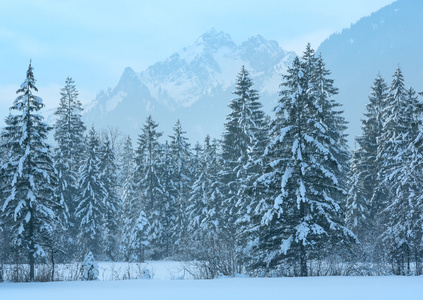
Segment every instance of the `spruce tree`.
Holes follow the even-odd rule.
[[[145,250],[149,243],[149,239],[148,237],[150,228],[147,217],[142,209],[132,228],[129,234],[129,242],[128,249],[130,254],[129,261],[144,262],[145,258]]]
[[[145,213],[150,225],[150,247],[153,259],[158,259],[163,258],[166,243],[166,239],[163,233],[163,220],[166,218],[165,213],[165,201],[164,190],[160,176],[160,167],[161,147],[158,139],[163,134],[157,131],[158,124],[149,116],[146,121],[139,136],[135,159],[136,162],[135,179],[139,193],[139,196],[142,200],[141,208]]]
[[[340,175],[343,168],[343,161],[338,151],[347,152],[342,147],[342,123],[336,116],[336,103],[331,99],[336,90],[329,86],[317,85],[316,78],[328,75],[318,71],[317,65],[313,50],[308,46],[302,60],[295,58],[282,84],[281,98],[275,109],[276,117],[271,126],[270,143],[266,151],[269,161],[267,171],[260,180],[267,188],[270,202],[262,221],[264,233],[261,242],[263,247],[262,258],[268,267],[276,267],[287,259],[294,268],[297,275],[308,276],[307,262],[311,259],[322,259],[329,249],[327,245],[335,245],[342,241],[354,241],[355,237],[343,224],[342,196],[344,184]],[[318,94],[317,89],[326,89]]]
[[[175,174],[177,174],[177,168],[175,165],[172,148],[168,141],[162,146],[159,165],[160,175],[163,191],[163,195],[164,209],[162,221],[163,229],[164,248],[163,257],[172,257],[176,253],[180,256],[182,248],[180,245],[181,239],[177,241],[177,237],[185,237],[185,233],[179,234],[178,230],[177,221],[185,220],[177,216],[179,212],[179,206],[177,205],[178,193],[178,186],[176,182]],[[184,211],[181,217],[185,217],[186,211]]]
[[[190,194],[188,212],[190,222],[188,228],[193,253],[197,258],[201,257],[201,251],[207,251],[203,248],[212,248],[220,241],[225,239],[225,236],[223,235],[225,223],[223,211],[223,203],[224,197],[221,191],[223,185],[220,181],[219,173],[222,167],[218,151],[217,140],[210,141],[208,134],[205,139],[203,154],[201,160],[200,167],[201,171],[194,183]]]
[[[83,157],[85,150],[85,142],[84,133],[86,129],[81,117],[82,110],[82,106],[78,98],[78,92],[72,78],[68,77],[65,82],[65,86],[60,91],[61,97],[58,108],[54,114],[58,117],[54,126],[54,138],[57,144],[54,153],[54,158],[55,164],[58,174],[59,183],[57,193],[64,208],[64,213],[61,219],[67,234],[63,236],[63,242],[67,244],[69,237],[71,242],[66,245],[68,255],[71,255],[74,250],[72,246],[75,242],[77,232],[75,216],[75,209],[77,205],[75,199],[78,195],[78,176]]]
[[[232,101],[240,103],[239,108],[241,108],[237,113],[238,124],[241,130],[243,137],[239,139],[244,141],[238,146],[245,147],[244,152],[241,152],[238,161],[238,165],[235,167],[238,185],[237,200],[236,206],[237,210],[236,224],[237,248],[238,255],[244,260],[248,255],[250,245],[257,237],[257,233],[255,229],[259,223],[258,219],[254,217],[254,211],[258,204],[259,193],[254,184],[261,175],[263,170],[260,160],[268,143],[268,124],[260,102],[258,92],[252,88],[253,83],[244,67],[242,67],[241,71],[238,75],[234,94],[238,97]]]
[[[99,267],[95,260],[93,255],[91,251],[89,251],[84,258],[80,271],[81,275],[81,280],[83,281],[87,281],[98,280],[99,272]]]
[[[93,126],[88,134],[87,155],[86,159],[81,168],[79,179],[79,195],[77,199],[78,206],[75,213],[80,231],[78,235],[78,242],[81,253],[85,253],[90,250],[97,256],[101,256],[104,250],[103,239],[104,226],[106,210],[105,199],[107,196],[107,192],[101,179],[100,166],[100,141]]]
[[[106,136],[100,156],[101,161],[100,166],[100,180],[106,192],[106,196],[104,200],[105,204],[105,226],[106,232],[105,237],[106,253],[109,258],[116,261],[119,247],[119,242],[121,234],[121,218],[122,204],[118,192],[118,186],[117,169],[114,151],[111,146],[108,136]]]
[[[131,138],[128,136],[124,143],[120,160],[120,175],[122,207],[122,212],[121,219],[123,223],[122,236],[122,241],[120,247],[120,251],[125,261],[129,261],[132,257],[130,245],[131,241],[131,232],[141,208],[141,202],[137,195],[136,183],[134,181],[134,168],[135,170],[134,153]]]
[[[122,198],[123,207],[122,210],[123,231],[122,240],[120,247],[120,252],[125,261],[131,261],[135,255],[131,247],[132,239],[132,231],[135,225],[138,215],[141,210],[141,203],[140,198],[138,192],[138,188],[133,176],[125,181],[123,189]]]
[[[384,102],[387,96],[387,86],[384,80],[379,74],[374,81],[369,97],[369,102],[366,106],[367,111],[364,115],[365,117],[362,121],[362,135],[355,138],[358,147],[353,153],[351,161],[351,172],[350,187],[348,195],[347,206],[346,224],[357,236],[364,245],[369,247],[368,251],[374,251],[376,237],[380,231],[381,226],[379,219],[381,208],[381,194],[375,192],[379,185],[378,174],[380,167],[380,160],[377,159],[378,141],[381,137],[383,125],[383,118],[382,114]]]
[[[128,135],[123,144],[122,150],[120,154],[119,165],[119,182],[124,183],[130,179],[133,175],[134,169],[135,168],[134,161],[134,154],[131,137],[129,136]],[[121,186],[121,193],[123,190],[123,186]]]
[[[398,67],[393,77],[383,113],[385,122],[383,127],[380,147],[378,156],[383,160],[380,172],[382,189],[386,191],[385,206],[382,217],[386,227],[383,235],[383,240],[396,274],[409,274],[411,270],[410,262],[414,252],[421,248],[421,243],[418,239],[421,234],[421,228],[417,228],[420,202],[421,171],[417,168],[412,168],[414,158],[419,149],[414,149],[422,124],[421,118],[422,114],[421,106],[414,91],[405,89],[404,80],[401,69]]]
[[[211,141],[208,135],[205,140],[203,155],[201,162],[201,172],[193,185],[189,202],[190,204],[188,208],[190,218],[189,229],[191,259],[200,260],[208,277],[213,278],[220,275],[233,276],[239,271],[239,263],[236,259],[234,242],[228,235],[227,222],[224,207],[224,196],[222,192],[224,184],[221,180],[222,161],[219,142],[216,140]]]
[[[262,154],[267,140],[267,135],[265,123],[265,115],[262,110],[262,106],[259,100],[258,92],[252,88],[253,84],[248,72],[243,66],[237,77],[235,89],[233,93],[236,97],[230,102],[229,107],[232,111],[228,114],[223,136],[222,149],[222,154],[225,167],[223,181],[228,187],[222,191],[225,195],[225,212],[227,220],[227,225],[225,226],[229,240],[236,242],[238,250],[239,257],[241,257],[250,236],[249,231],[252,208],[256,205],[254,194],[251,188],[254,181],[258,178],[260,170],[255,163]]]
[[[201,171],[201,169],[200,168],[203,151],[203,149],[200,143],[198,142],[197,141],[193,149],[193,154],[191,162],[191,168],[193,175],[195,181],[195,177],[196,179]]]
[[[11,236],[15,252],[26,256],[30,267],[29,280],[33,281],[35,276],[34,269],[36,259],[47,257],[46,248],[51,246],[52,235],[57,223],[57,215],[62,213],[62,206],[55,196],[57,181],[50,147],[46,142],[50,128],[47,124],[43,122],[43,117],[38,112],[44,105],[41,98],[34,94],[37,90],[31,62],[27,71],[25,80],[17,91],[18,96],[10,109],[17,114],[11,114],[6,120],[6,125],[2,133],[2,152],[6,155],[3,159],[2,172],[4,181],[1,187],[1,194],[4,200],[2,204],[2,218],[7,226],[7,230]]]
[[[188,218],[186,214],[187,212],[189,193],[192,183],[192,174],[191,163],[192,155],[188,141],[188,139],[184,135],[186,132],[182,130],[182,127],[179,119],[173,128],[174,132],[170,139],[171,162],[172,173],[170,179],[172,195],[173,199],[172,202],[175,206],[175,220],[172,232],[173,239],[179,252],[183,251],[187,241],[187,228]]]

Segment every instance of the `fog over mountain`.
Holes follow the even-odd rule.
[[[337,100],[343,104],[346,119],[350,122],[348,133],[350,134],[350,145],[354,148],[353,138],[361,133],[361,122],[370,89],[379,71],[389,86],[396,68],[400,66],[404,74],[406,86],[415,88],[418,92],[423,91],[423,57],[421,53],[423,48],[423,37],[421,33],[423,26],[423,1],[401,0],[385,7],[367,17],[362,18],[355,24],[339,33],[334,34],[322,43],[318,50],[323,56],[328,68],[332,71],[332,76],[335,80],[335,84],[340,90]]]
[[[86,109],[84,118],[88,125],[93,123],[97,127],[118,126],[123,133],[136,137],[140,132],[140,128],[150,113],[159,124],[159,130],[164,131],[166,135],[171,134],[173,126],[179,118],[191,142],[202,141],[206,133],[218,139],[222,132],[226,114],[229,112],[227,105],[233,97],[234,81],[243,64],[249,72],[260,95],[266,112],[273,116],[272,110],[279,97],[278,93],[282,75],[295,57],[295,53],[286,51],[280,47],[276,41],[267,40],[260,35],[252,37],[238,46],[232,39],[229,34],[212,29],[201,36],[191,45],[140,72],[135,72],[129,65],[124,71],[118,84],[112,89],[100,92],[95,99]],[[345,119],[350,123],[348,131],[351,148],[354,148],[354,138],[361,133],[361,122],[370,89],[376,76],[380,72],[388,84],[398,64],[402,68],[407,86],[413,86],[418,92],[423,91],[423,58],[420,53],[423,48],[423,38],[420,31],[423,26],[423,1],[399,0],[366,17],[339,33],[332,34],[316,51],[321,53],[340,93],[335,99],[343,105]]]
[[[251,38],[239,45],[235,44],[229,35],[212,29],[197,39],[194,44],[175,53],[165,60],[157,63],[138,73],[129,67],[125,69],[116,87],[105,92],[100,92],[95,99],[86,109],[84,118],[88,126],[93,123],[97,127],[118,126],[123,133],[136,137],[149,113],[159,124],[159,130],[164,131],[166,135],[171,134],[173,126],[179,118],[192,143],[198,141],[202,142],[206,134],[219,138],[222,132],[226,114],[230,111],[227,106],[233,97],[234,85],[237,75],[244,64],[254,81],[254,88],[258,90],[266,111],[270,114],[278,98],[279,86],[282,74],[295,56],[295,53],[285,51],[274,41],[269,41],[259,35]]]

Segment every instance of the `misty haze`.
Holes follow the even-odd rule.
[[[0,174],[0,299],[13,299],[207,299],[422,299],[423,270],[423,61],[422,56],[423,2],[410,0],[338,1],[251,1],[175,2],[160,0],[152,4],[128,0],[116,2],[48,1],[4,1],[0,6]]]

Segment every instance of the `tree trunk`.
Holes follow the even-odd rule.
[[[301,242],[300,247],[300,276],[305,277],[307,277],[308,276],[307,271],[307,264],[306,251],[304,246]]]
[[[35,273],[35,263],[33,255],[33,251],[30,251],[29,258],[30,273],[29,274],[29,281],[32,282],[34,281]]]
[[[30,266],[29,281],[32,282],[33,282],[35,277],[35,261],[34,257],[35,251],[34,238],[34,234],[33,215],[31,210],[31,218],[29,222],[29,235],[28,237],[30,241],[29,248],[29,268]]]
[[[308,276],[307,271],[307,263],[306,250],[302,240],[301,242],[300,240],[300,276],[305,277],[307,277]],[[301,202],[300,205],[300,219],[303,219],[305,216],[305,206],[304,202]]]
[[[52,283],[54,281],[55,267],[54,255],[54,251],[52,248],[51,253],[51,258],[52,268],[51,279]]]

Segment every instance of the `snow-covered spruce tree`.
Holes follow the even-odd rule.
[[[197,159],[199,173],[194,177],[196,178],[190,191],[190,194],[188,202],[187,213],[189,222],[187,231],[190,238],[188,247],[190,248],[189,255],[191,259],[198,259],[197,257],[203,242],[204,233],[202,232],[200,224],[205,217],[205,207],[209,193],[211,184],[208,178],[208,173],[207,166],[209,162],[208,153],[208,149],[210,146],[210,136],[207,134],[204,144],[204,150]]]
[[[223,152],[224,157],[233,157],[227,162],[232,166],[232,170],[236,178],[235,180],[237,188],[236,201],[235,205],[236,209],[236,229],[237,251],[240,260],[244,260],[248,257],[249,245],[257,236],[256,228],[259,220],[253,216],[253,212],[257,204],[257,191],[254,187],[254,183],[261,175],[263,170],[260,164],[260,158],[263,154],[268,141],[268,125],[259,98],[258,92],[252,88],[253,84],[248,72],[243,66],[237,77],[235,89],[233,93],[236,97],[231,102],[229,106],[232,110],[228,117],[227,130],[225,136],[230,139],[236,136],[236,140],[232,141],[235,152],[228,155]],[[228,139],[224,139],[223,145],[228,142]]]
[[[203,153],[200,166],[201,172],[194,183],[190,194],[188,210],[189,220],[188,232],[192,243],[192,254],[198,259],[202,256],[201,244],[206,248],[211,247],[223,238],[224,225],[225,221],[222,213],[223,195],[220,190],[222,189],[219,173],[221,169],[221,160],[219,157],[217,140],[210,141],[208,134],[205,139]]]
[[[122,204],[118,192],[118,184],[117,172],[118,172],[115,160],[115,155],[108,136],[105,136],[105,140],[101,148],[100,163],[100,180],[106,192],[106,196],[104,200],[105,204],[105,251],[108,258],[115,260],[117,259],[121,233],[121,222]]]
[[[132,143],[130,136],[127,136],[127,137],[123,143],[123,145],[121,153],[119,157],[119,182],[124,183],[130,179],[133,175],[134,169],[135,169],[134,158],[134,153]],[[123,191],[123,185],[121,188],[121,194]]]
[[[413,241],[413,247],[410,259],[414,261],[415,267],[415,275],[423,275],[423,261],[422,256],[423,250],[423,246],[421,242],[423,239],[423,201],[422,192],[420,188],[423,184],[423,131],[420,126],[420,130],[418,135],[414,142],[409,147],[412,163],[408,173],[412,176],[410,182],[415,182],[412,187],[412,191],[418,191],[415,196],[413,194],[414,201],[412,202],[413,208],[412,218],[414,227],[412,235]],[[418,108],[422,109],[422,103]],[[423,93],[418,93],[422,96],[423,96]]]
[[[78,176],[83,157],[85,150],[85,142],[84,133],[86,129],[81,117],[82,110],[82,106],[78,98],[78,92],[72,78],[68,77],[65,82],[65,86],[60,90],[61,97],[59,106],[54,114],[58,117],[54,126],[54,136],[57,146],[54,151],[54,158],[55,164],[58,174],[58,179],[59,183],[57,193],[64,208],[64,213],[61,217],[62,224],[67,232],[62,238],[67,250],[67,255],[73,255],[77,232],[75,216],[75,209],[77,205],[75,199],[78,195]]]
[[[145,213],[150,225],[150,248],[153,260],[163,258],[166,243],[166,239],[163,233],[163,220],[166,218],[165,213],[165,195],[160,176],[161,160],[161,146],[158,140],[162,134],[156,130],[158,124],[149,116],[146,121],[139,136],[135,159],[136,164],[136,168],[134,176],[142,203],[141,208]]]
[[[414,91],[405,89],[403,76],[400,68],[398,67],[393,77],[383,113],[385,122],[382,130],[381,145],[378,156],[384,160],[380,172],[383,188],[388,192],[382,217],[386,227],[382,237],[395,274],[410,274],[411,270],[410,261],[415,258],[414,253],[421,251],[421,228],[417,226],[420,213],[419,206],[421,195],[421,169],[412,167],[418,150],[415,146],[415,142],[420,132],[422,124],[421,117],[423,112],[421,104],[418,100]]]
[[[193,174],[194,182],[195,180],[195,178],[197,178],[201,171],[200,166],[202,162],[201,161],[202,159],[203,149],[200,143],[198,142],[197,141],[193,148],[193,153],[191,161],[191,167]]]
[[[122,235],[122,239],[120,247],[120,253],[125,261],[130,261],[131,257],[130,249],[131,237],[131,232],[138,214],[141,208],[141,203],[137,193],[137,188],[134,179],[134,169],[135,171],[134,154],[131,138],[128,136],[124,143],[120,160],[120,176],[119,176],[121,184],[122,213],[121,218],[123,224]]]
[[[379,219],[381,208],[380,202],[382,197],[379,193],[374,192],[379,185],[378,176],[381,161],[377,159],[378,141],[381,137],[383,124],[382,114],[384,102],[387,96],[387,86],[384,80],[379,74],[374,81],[369,97],[369,102],[366,106],[367,111],[364,115],[365,117],[362,121],[362,135],[355,138],[358,147],[353,153],[351,161],[350,184],[347,202],[346,224],[348,228],[352,230],[366,249],[364,249],[368,255],[376,250],[376,241],[381,232],[381,226]],[[373,256],[378,254],[374,253]]]
[[[406,107],[406,90],[401,69],[398,67],[393,77],[393,80],[389,88],[389,92],[384,101],[382,115],[383,125],[380,138],[378,140],[378,152],[377,159],[379,163],[379,171],[378,176],[379,184],[376,189],[375,194],[380,194],[382,199],[374,203],[379,206],[379,210],[384,210],[389,204],[389,200],[392,196],[392,190],[389,186],[387,179],[394,169],[399,167],[403,162],[396,160],[396,156],[404,150],[408,146],[406,140],[401,140],[407,133],[409,123],[403,123],[407,117],[403,112]]]
[[[314,63],[310,63],[315,55],[307,48],[303,59],[296,58],[288,70],[288,74],[283,76],[281,98],[275,109],[276,117],[272,124],[270,141],[265,154],[269,159],[268,171],[259,179],[267,188],[271,202],[262,220],[263,227],[261,245],[264,251],[261,252],[261,260],[265,263],[267,268],[276,268],[286,261],[293,269],[294,274],[305,276],[310,274],[306,263],[312,259],[320,259],[340,243],[355,240],[355,235],[342,224],[343,213],[341,207],[344,185],[338,177],[342,169],[342,162],[338,161],[338,151],[342,150],[340,140],[343,136],[342,132],[335,132],[341,128],[336,118],[335,106],[331,98],[335,93],[333,88],[316,95],[315,79],[317,75]],[[326,94],[325,98],[320,94]]]
[[[17,91],[18,96],[10,109],[17,114],[11,114],[6,120],[6,125],[2,133],[3,142],[1,146],[5,154],[1,170],[3,181],[1,186],[2,204],[2,218],[7,226],[6,230],[10,233],[15,252],[26,256],[30,267],[29,280],[33,281],[35,276],[34,269],[36,259],[47,257],[46,248],[51,246],[51,238],[57,224],[57,217],[62,211],[62,207],[54,192],[58,183],[54,168],[50,146],[46,142],[48,133],[51,128],[43,121],[43,117],[37,113],[44,105],[41,98],[33,94],[37,90],[32,66],[30,62],[25,81]]]
[[[89,132],[88,136],[87,151],[86,159],[81,168],[79,179],[79,195],[77,199],[78,205],[76,209],[75,215],[77,219],[79,230],[78,239],[78,243],[81,253],[86,253],[90,249],[98,257],[103,255],[104,251],[103,237],[106,208],[105,201],[107,194],[106,190],[101,179],[100,166],[100,141],[93,126]]]
[[[123,222],[122,237],[120,248],[120,252],[122,256],[125,261],[130,261],[133,257],[132,250],[130,246],[131,242],[131,232],[134,226],[141,208],[141,200],[138,192],[138,187],[134,180],[134,177],[132,177],[125,181],[122,196],[122,201],[123,205],[121,218]]]
[[[84,260],[80,270],[81,276],[81,280],[84,281],[89,281],[98,280],[99,272],[99,267],[95,260],[93,255],[91,251],[89,251],[84,258]]]
[[[178,229],[176,225],[177,211],[178,207],[176,203],[177,196],[178,194],[176,188],[177,186],[174,181],[175,167],[171,147],[167,140],[164,145],[161,145],[161,150],[159,168],[161,183],[163,190],[163,195],[164,209],[162,221],[163,230],[162,232],[164,243],[163,257],[171,257],[177,254],[182,257],[179,249],[175,242],[175,238],[179,235],[174,232]]]
[[[1,272],[0,276],[4,276],[3,275],[4,268],[3,267],[6,262],[10,261],[11,255],[11,239],[9,230],[5,230],[12,224],[6,224],[6,216],[2,212],[3,205],[6,197],[7,196],[1,193],[7,192],[8,189],[5,189],[7,182],[7,177],[3,176],[0,176],[0,254],[0,258]],[[5,147],[6,141],[3,127],[0,133],[0,174],[3,174],[2,166],[7,162],[7,147]],[[12,116],[9,112],[9,114],[5,119],[5,123],[8,124],[9,122],[8,120],[12,118]],[[2,277],[1,281],[5,280]]]
[[[204,218],[200,221],[201,229],[210,242],[215,243],[222,241],[226,244],[225,238],[227,238],[226,233],[226,228],[225,228],[227,220],[223,219],[227,216],[224,213],[224,196],[221,191],[224,185],[221,181],[220,173],[222,169],[222,161],[220,149],[220,143],[214,138],[209,144],[206,139],[204,154],[204,160],[206,163],[205,178],[208,182],[204,181],[210,187],[206,194],[206,202],[204,206]]]
[[[201,172],[194,183],[190,196],[188,211],[190,221],[188,229],[190,240],[190,258],[199,261],[199,267],[203,270],[205,278],[214,278],[220,275],[233,276],[238,270],[238,262],[234,259],[235,257],[233,242],[228,241],[226,226],[227,222],[224,212],[224,196],[221,191],[223,188],[220,173],[222,169],[222,163],[221,154],[219,150],[219,143],[216,139],[211,141],[208,135],[205,140],[203,154],[201,161]]]
[[[149,243],[149,232],[150,228],[147,217],[142,209],[139,215],[131,229],[129,236],[128,250],[130,256],[128,261],[144,262],[145,258],[145,250]]]
[[[180,254],[186,251],[187,237],[187,227],[188,223],[187,210],[189,194],[193,182],[192,175],[193,171],[191,168],[191,163],[192,155],[188,139],[184,135],[186,132],[182,130],[182,127],[179,119],[173,128],[174,131],[172,136],[170,136],[171,168],[170,180],[173,202],[175,206],[175,219],[174,226],[172,229],[172,238],[175,242],[176,252]]]
[[[197,229],[199,228],[199,222],[203,207],[201,203],[201,199],[205,196],[205,192],[200,190],[203,188],[203,180],[199,178],[201,178],[206,166],[205,161],[205,152],[202,145],[198,142],[197,142],[193,149],[193,154],[191,162],[191,167],[193,171],[193,182],[189,192],[187,211],[188,225],[187,229],[189,240],[187,244],[188,250],[187,256],[190,258],[194,257],[201,240],[200,233]],[[208,134],[205,139],[204,146],[210,143],[210,138]]]
[[[245,248],[249,237],[250,217],[251,207],[255,205],[254,193],[251,188],[252,184],[258,176],[259,170],[254,163],[261,155],[265,147],[267,135],[265,131],[265,115],[262,110],[262,106],[259,100],[258,92],[252,88],[253,84],[248,72],[243,66],[237,77],[235,89],[233,93],[236,97],[230,102],[229,107],[232,111],[227,115],[222,144],[222,155],[224,162],[224,168],[222,181],[228,186],[222,190],[226,198],[224,207],[227,221],[225,228],[229,243],[236,243],[232,246],[237,247],[239,254],[241,254]]]
[[[331,72],[326,67],[321,54],[318,55],[316,63],[316,67],[312,73],[310,88],[309,92],[312,96],[317,104],[318,110],[318,117],[326,123],[328,127],[328,134],[333,141],[332,145],[330,146],[335,157],[339,164],[339,167],[334,170],[343,190],[347,189],[348,172],[351,155],[347,145],[347,134],[345,133],[348,123],[343,116],[344,111],[340,109],[342,105],[332,98],[333,96],[338,94],[338,88],[334,87],[334,80],[329,78]],[[336,196],[342,205],[343,210],[345,210],[346,200],[346,194],[344,193],[344,197],[338,194]],[[314,51],[308,43],[307,47],[307,51],[314,53]]]
[[[361,157],[356,150],[353,154],[352,165],[350,171],[350,184],[348,194],[345,221],[348,228],[351,229],[358,238],[360,243],[364,243],[374,229],[371,225],[370,214],[370,206],[367,199],[365,197],[364,182],[360,176],[361,174],[359,171],[358,167]],[[362,244],[365,248],[367,246]]]

